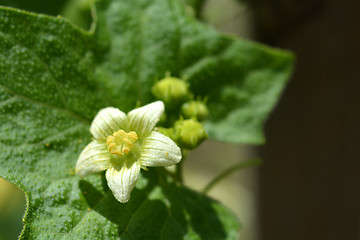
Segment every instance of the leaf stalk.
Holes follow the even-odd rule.
[[[226,170],[219,174],[204,187],[202,191],[205,194],[209,192],[213,187],[225,178],[232,174],[233,173],[238,170],[243,169],[250,166],[257,166],[261,164],[262,162],[262,160],[258,158],[254,158],[256,159],[251,159],[247,161],[242,162],[228,168]]]

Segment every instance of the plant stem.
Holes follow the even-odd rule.
[[[194,0],[193,2],[193,6],[195,13],[195,17],[200,20],[202,19],[203,10],[206,2],[206,0]]]
[[[257,158],[240,163],[239,163],[227,169],[218,175],[211,181],[206,185],[202,191],[203,193],[207,193],[218,183],[222,180],[227,177],[231,174],[237,170],[239,170],[245,168],[249,166],[256,166],[261,164],[262,163],[261,159]]]
[[[180,182],[181,183],[183,183],[183,165],[182,167],[183,160],[179,162],[177,166],[175,174],[176,180]]]
[[[183,164],[184,162],[187,157],[189,151],[186,150],[182,150],[182,159],[177,165],[175,174],[176,180],[180,182],[182,185],[183,183]]]

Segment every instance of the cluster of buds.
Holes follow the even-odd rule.
[[[167,112],[166,119],[170,128],[158,128],[158,130],[172,139],[181,147],[185,149],[194,149],[200,145],[208,137],[202,123],[206,119],[209,114],[206,104],[206,100],[201,101],[200,99],[195,100],[189,89],[189,84],[184,80],[175,77],[171,77],[169,73],[164,78],[155,83],[152,89],[152,92],[157,99],[162,100],[169,111]]]

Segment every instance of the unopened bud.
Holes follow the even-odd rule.
[[[194,149],[202,143],[208,137],[202,124],[199,122],[193,119],[188,119],[186,120],[180,120],[175,123],[176,138],[181,147],[183,147],[189,149]]]
[[[157,127],[156,130],[160,133],[161,133],[170,138],[176,142],[176,138],[174,128],[169,128]]]
[[[204,121],[207,117],[209,113],[207,106],[203,102],[199,101],[190,101],[183,104],[181,110],[182,115],[186,118],[195,118],[199,121]]]
[[[158,82],[153,86],[152,91],[152,92],[156,98],[163,101],[167,107],[173,108],[174,107],[178,106],[189,98],[188,84],[184,81],[180,79],[173,77],[168,76]]]

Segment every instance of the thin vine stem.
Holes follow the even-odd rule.
[[[261,164],[262,163],[261,159],[257,158],[256,158],[232,166],[216,176],[216,177],[205,186],[202,191],[203,193],[207,193],[217,184],[222,180],[230,175],[236,171],[250,166],[256,166]]]

